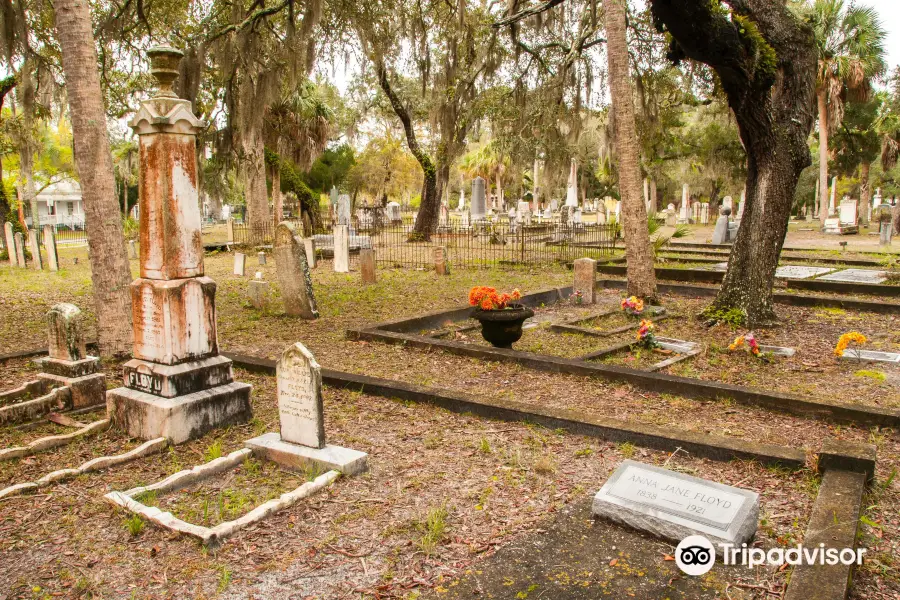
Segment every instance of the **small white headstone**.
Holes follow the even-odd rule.
[[[239,276],[244,276],[245,272],[245,268],[246,258],[245,254],[241,253],[235,253],[234,260],[234,267],[233,274]]]
[[[315,448],[323,448],[325,444],[321,375],[320,366],[310,352],[301,343],[295,343],[283,352],[277,364],[277,391],[282,441]]]

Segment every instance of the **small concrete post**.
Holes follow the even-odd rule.
[[[596,265],[596,260],[588,258],[583,258],[574,260],[574,277],[573,294],[580,292],[583,304],[591,304],[595,303],[595,288],[597,268]]]
[[[5,242],[10,266],[17,266],[16,257],[15,242],[12,224],[6,221],[4,224]]]
[[[262,252],[258,252],[257,256],[258,260],[258,265],[262,266],[266,265],[266,256],[265,252],[261,251]]]
[[[24,238],[21,232],[16,232],[14,236],[14,242],[17,265],[21,268],[26,268],[25,251],[25,245]]]
[[[242,253],[236,252],[234,256],[234,267],[233,274],[237,276],[244,276],[245,274],[246,255]]]
[[[55,230],[53,226],[49,224],[43,226],[43,239],[48,258],[48,266],[50,271],[58,271],[59,267],[59,262],[55,238]]]
[[[42,270],[43,264],[40,248],[40,244],[37,231],[34,229],[28,229],[28,239],[29,249],[32,255],[32,267],[37,270]]]
[[[447,255],[447,248],[442,246],[434,247],[434,252],[435,272],[439,275],[449,275],[450,273],[449,265]]]
[[[341,273],[349,273],[349,231],[347,225],[339,224],[334,226],[333,234],[334,246],[334,271]]]
[[[372,249],[362,249],[359,256],[360,264],[360,268],[363,284],[372,284],[376,283],[376,272],[375,251]]]
[[[230,243],[234,243],[234,218],[229,217],[226,222],[227,241]]]
[[[250,281],[248,294],[251,305],[256,309],[261,310],[265,308],[267,301],[267,297],[269,289],[269,283],[260,279],[255,279]]]

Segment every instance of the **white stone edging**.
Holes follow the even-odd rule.
[[[133,497],[148,492],[170,492],[178,490],[235,467],[245,461],[253,455],[253,451],[247,447],[204,464],[176,473],[157,483],[132,489],[125,492],[112,491],[104,496],[107,501],[141,517],[165,529],[195,538],[207,546],[219,543],[241,529],[261,521],[271,515],[291,506],[299,501],[312,495],[329,485],[341,475],[339,471],[331,470],[289,492],[282,494],[279,498],[268,501],[235,520],[221,523],[211,528],[196,525],[177,518],[170,513],[153,506],[146,506]]]
[[[16,496],[26,491],[31,491],[88,473],[105,469],[130,462],[139,458],[161,451],[168,446],[168,438],[157,438],[146,442],[140,446],[126,453],[107,457],[99,457],[91,460],[76,468],[58,470],[50,473],[34,482],[16,484],[0,491],[0,499]]]
[[[33,414],[40,414],[49,412],[52,408],[62,408],[69,399],[71,392],[66,386],[54,389],[47,394],[38,398],[24,402],[8,405],[0,408],[0,424],[15,422],[19,421]]]
[[[45,437],[35,440],[25,446],[13,447],[0,450],[0,462],[24,457],[65,445],[74,441],[79,438],[95,432],[105,430],[110,424],[109,419],[104,419],[87,425],[80,429],[72,433]]]

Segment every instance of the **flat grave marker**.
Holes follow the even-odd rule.
[[[675,543],[690,535],[702,534],[714,542],[741,544],[750,540],[757,531],[759,511],[759,495],[754,492],[722,484],[631,460],[625,460],[610,477],[594,497],[592,511],[594,515],[652,534]]]
[[[883,271],[860,269],[846,269],[817,278],[820,281],[829,281],[853,283],[880,284],[886,280],[886,273]]]
[[[810,266],[787,265],[776,268],[775,278],[788,279],[806,279],[822,275],[834,271],[834,268],[829,268]]]
[[[843,352],[841,358],[847,360],[867,361],[884,362],[896,364],[900,364],[900,353],[887,352],[853,349],[848,349]]]

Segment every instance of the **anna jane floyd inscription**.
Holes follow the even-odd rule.
[[[321,376],[320,367],[311,353],[301,343],[296,343],[284,351],[277,365],[277,386],[279,413],[281,426],[281,437],[283,441],[315,448],[325,448],[325,442]]]
[[[758,494],[753,492],[697,478],[654,466],[628,460],[620,466],[596,495],[593,504],[593,513],[670,540],[679,540],[687,535],[698,532],[717,539],[740,544],[752,538],[756,531],[758,522]]]

